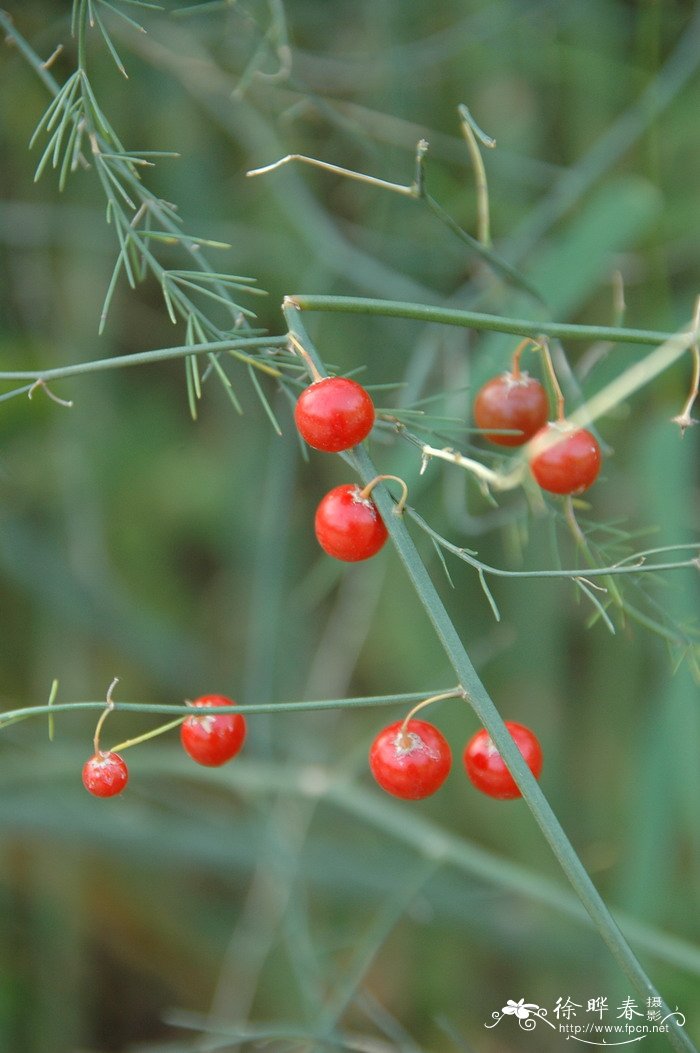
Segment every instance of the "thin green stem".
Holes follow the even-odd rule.
[[[291,306],[308,311],[355,313],[403,318],[532,337],[536,339],[542,335],[565,340],[607,340],[617,343],[643,344],[653,346],[672,340],[679,343],[679,356],[692,343],[692,334],[688,330],[688,335],[668,332],[619,327],[595,326],[511,318],[476,312],[404,302],[368,298],[295,294],[287,298]]]
[[[376,486],[374,500],[386,525],[397,553],[458,679],[463,687],[478,718],[486,729],[516,782],[527,805],[564,872],[619,966],[642,998],[655,997],[663,1001],[632,950],[583,866],[537,782],[524,760],[472,663],[407,530],[403,519],[393,514],[394,503],[384,486]],[[300,318],[299,298],[285,302],[284,313],[290,330],[309,352],[313,350]],[[357,447],[350,458],[365,485],[379,473],[364,448]],[[674,1023],[668,1038],[676,1050],[697,1052],[688,1036]],[[664,1004],[664,1014],[671,1010]]]
[[[497,567],[483,563],[469,550],[451,543],[429,525],[414,509],[406,507],[406,514],[423,530],[443,548],[485,574],[510,578],[552,578],[573,579],[656,572],[685,569],[700,569],[700,555],[680,561],[648,564],[644,562],[647,552],[641,552],[609,566],[584,568],[566,568],[526,570],[515,571]],[[700,551],[700,544],[689,544],[685,546],[669,546],[668,548],[683,548]]]
[[[151,364],[155,362],[195,355],[219,352],[235,352],[239,350],[273,347],[287,347],[287,336],[274,336],[272,337],[255,337],[172,347],[96,360],[43,370],[0,372],[0,380],[50,380],[130,366]],[[263,363],[266,372],[270,372],[270,364]],[[258,365],[255,360],[248,359],[254,365]]]
[[[508,278],[518,287],[528,294],[541,305],[545,303],[538,290],[512,265],[489,246],[471,235],[463,229],[433,196],[424,191],[420,199],[433,214],[465,244],[486,260],[501,277]]]
[[[217,713],[238,713],[246,716],[258,714],[275,714],[285,712],[298,712],[322,710],[355,709],[411,704],[424,698],[427,692],[312,701],[277,702],[261,704],[222,706],[217,707]],[[105,700],[49,704],[20,708],[0,713],[0,729],[22,720],[41,715],[105,709]],[[191,713],[190,708],[181,704],[169,704],[114,702],[113,711],[148,714],[178,714],[183,717]]]
[[[152,739],[168,732],[181,725],[187,717],[184,716],[175,720],[159,726],[140,735],[121,742],[111,747],[110,752],[120,752],[126,749]]]

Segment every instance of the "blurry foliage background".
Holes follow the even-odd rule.
[[[42,719],[2,731],[0,775],[0,1049],[17,1051],[204,1049],[171,1023],[204,1019],[306,1027],[330,1000],[352,1033],[379,1036],[395,1049],[560,1050],[562,1038],[482,1025],[510,997],[552,1006],[557,998],[607,996],[612,1007],[630,992],[596,935],[552,907],[538,876],[564,884],[524,805],[482,800],[462,777],[459,753],[476,726],[466,706],[444,702],[434,716],[455,748],[455,771],[438,797],[410,806],[382,799],[366,772],[366,751],[376,729],[403,709],[251,718],[246,756],[220,772],[193,770],[172,736],[132,751],[128,793],[103,805],[85,795],[78,772],[90,749],[94,714],[61,716],[51,745]],[[475,229],[473,179],[455,108],[464,101],[499,147],[486,155],[496,247],[539,285],[556,320],[612,322],[611,272],[624,274],[628,325],[670,330],[686,324],[699,288],[698,237],[700,16],[691,2],[469,0],[250,3],[202,3],[192,16],[127,8],[149,28],[147,37],[105,13],[131,78],[122,79],[94,33],[89,66],[100,101],[128,147],[179,151],[145,175],[156,192],[178,205],[187,230],[232,243],[216,265],[257,277],[270,296],[248,304],[272,333],[281,333],[280,299],[295,292],[351,294],[464,305],[521,317],[533,303],[484,271],[458,240],[415,202],[299,166],[247,181],[244,171],[295,151],[399,182],[411,181],[416,140],[429,139],[428,188],[467,230]],[[365,565],[344,567],[320,556],[310,527],[316,502],[347,471],[336,457],[300,457],[288,402],[267,385],[285,432],[275,436],[243,369],[230,371],[245,412],[238,417],[216,381],[208,382],[196,423],[189,414],[180,361],[57,382],[52,390],[75,403],[70,411],[37,394],[0,403],[0,702],[3,708],[43,703],[56,676],[61,700],[100,699],[115,674],[118,699],[170,703],[217,690],[244,703],[439,690],[453,675],[390,550]],[[452,591],[428,542],[421,543],[453,617],[503,715],[536,728],[547,757],[541,785],[607,901],[645,923],[697,942],[700,857],[697,688],[685,664],[675,673],[664,640],[632,622],[612,637],[565,581],[497,580],[492,584],[503,618],[496,624],[473,570],[451,561]],[[100,307],[116,254],[93,174],[79,171],[60,196],[52,172],[35,185],[28,139],[49,99],[16,50],[4,47],[0,67],[2,369],[53,366],[181,343],[154,283],[118,290],[107,331],[97,338]],[[590,518],[650,533],[632,547],[691,541],[698,514],[697,433],[681,438],[669,421],[685,399],[690,370],[684,361],[599,424],[612,452],[590,497]],[[318,315],[306,321],[325,360],[341,371],[365,367],[364,382],[407,386],[376,393],[385,407],[446,391],[435,411],[469,419],[470,391],[505,364],[514,339],[360,316]],[[433,463],[419,479],[417,451],[381,433],[372,444],[382,469],[408,478],[412,503],[433,526],[495,565],[551,566],[550,523],[517,515],[513,496],[495,516],[458,469]],[[528,870],[541,902],[455,867],[427,868],[411,815],[489,851]],[[75,67],[66,2],[25,0],[7,8],[41,56],[66,45],[53,70],[60,81]],[[647,950],[641,957],[669,1002],[687,1013],[689,1033],[700,1037],[698,971],[659,961]],[[678,624],[697,611],[697,579],[684,572],[659,581],[654,597]],[[645,352],[618,346],[585,374],[588,395]],[[108,742],[158,722],[116,714],[107,723]],[[290,76],[264,77],[278,68],[284,10],[292,53]],[[342,804],[324,798],[321,769],[344,775]],[[582,345],[566,348],[573,363],[587,352]]]

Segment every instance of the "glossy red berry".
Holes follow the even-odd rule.
[[[402,732],[403,722],[399,721],[383,729],[373,742],[369,756],[370,768],[378,784],[389,793],[400,798],[414,800],[425,798],[438,790],[450,771],[452,759],[449,745],[439,730],[433,724],[412,718],[408,723],[405,737]]]
[[[352,379],[340,377],[329,377],[314,382],[301,393],[295,408],[295,422],[300,433],[307,443],[314,448],[326,452],[337,452],[351,448],[364,440],[373,427],[375,416],[374,404],[368,392],[359,384]]]
[[[218,714],[212,711],[187,717],[181,726],[181,743],[188,755],[201,765],[215,767],[223,764],[239,752],[244,742],[246,734],[246,719],[240,714]],[[236,705],[233,701],[221,695],[207,695],[199,698],[191,704],[208,710],[214,707]]]
[[[479,391],[474,402],[474,419],[478,427],[485,430],[484,438],[493,443],[510,447],[523,445],[548,421],[549,407],[547,394],[541,383],[522,372],[517,378],[510,371],[489,380]],[[492,428],[517,430],[520,434],[500,434],[488,432]]]
[[[530,468],[535,479],[542,489],[557,494],[579,494],[592,485],[599,473],[601,462],[601,452],[598,442],[589,431],[564,422],[550,422],[536,434],[533,440],[533,450],[530,461]]]
[[[355,484],[344,484],[328,492],[318,505],[315,518],[315,531],[319,544],[330,556],[343,561],[353,562],[363,560],[375,555],[385,543],[388,532],[376,506],[370,497],[363,497],[359,486]]]
[[[487,731],[483,729],[474,735],[465,748],[463,758],[466,773],[476,788],[488,796],[499,799],[512,799],[522,796],[519,789]],[[539,777],[542,769],[543,759],[540,743],[532,731],[519,723],[506,722],[506,727],[535,778]]]
[[[104,798],[114,796],[122,792],[128,781],[128,767],[120,755],[112,752],[104,752],[100,751],[92,756],[84,765],[82,771],[82,780],[85,787],[92,795]]]

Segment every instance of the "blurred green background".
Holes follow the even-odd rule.
[[[153,190],[178,206],[186,230],[233,245],[213,257],[218,268],[256,277],[269,297],[245,302],[273,334],[284,332],[279,302],[293,292],[373,296],[588,323],[614,322],[612,273],[623,274],[628,325],[669,331],[687,325],[700,284],[698,241],[700,11],[694,3],[401,0],[168,3],[163,13],[117,3],[149,30],[145,36],[105,9],[103,15],[130,75],[122,79],[95,30],[89,40],[89,68],[99,99],[128,148],[178,151],[145,175]],[[371,784],[365,756],[375,732],[404,708],[253,717],[244,756],[222,771],[200,771],[180,753],[176,733],[130,752],[131,785],[121,799],[96,802],[81,787],[79,768],[90,751],[95,713],[61,715],[51,744],[42,717],[5,728],[0,749],[0,1049],[18,1053],[235,1049],[225,1026],[256,1036],[282,1030],[266,1049],[321,1049],[298,1036],[336,1015],[353,1050],[563,1050],[563,1036],[483,1024],[511,998],[546,1006],[606,995],[612,1009],[632,993],[598,937],[576,915],[559,870],[525,806],[480,799],[461,773],[460,748],[477,728],[471,712],[453,700],[434,711],[455,752],[455,771],[436,798],[410,805],[385,799]],[[0,403],[0,707],[42,705],[57,677],[60,701],[100,700],[115,675],[118,700],[172,703],[216,691],[248,703],[445,690],[454,676],[390,548],[369,563],[343,567],[320,555],[311,531],[315,503],[349,472],[338,458],[299,451],[288,398],[263,381],[284,433],[276,436],[244,369],[229,371],[244,411],[239,417],[215,378],[206,383],[196,422],[189,415],[183,363],[179,361],[55,382],[52,391],[75,404],[66,410],[39,392]],[[630,584],[626,596],[656,627],[620,618],[613,637],[568,581],[495,579],[498,624],[471,568],[449,560],[453,589],[426,537],[420,548],[501,715],[535,728],[546,756],[541,785],[605,899],[627,917],[643,962],[696,1041],[700,1040],[699,919],[700,855],[697,685],[681,656],[698,601],[697,576],[687,571]],[[15,49],[6,46],[0,64],[1,369],[45,368],[182,343],[154,282],[118,289],[104,336],[96,333],[116,250],[94,173],[79,170],[60,196],[52,171],[33,184],[37,155],[26,148],[49,95]],[[690,365],[683,361],[598,424],[610,452],[583,519],[616,527],[596,537],[636,549],[698,540],[697,434],[670,425],[689,391]],[[469,421],[472,392],[507,361],[515,339],[390,319],[318,314],[306,320],[323,360],[376,386],[375,400],[388,410],[439,394],[429,410]],[[435,462],[421,478],[417,448],[380,430],[370,444],[381,469],[407,478],[413,504],[435,529],[495,565],[516,569],[554,566],[556,534],[566,566],[576,554],[552,511],[533,514],[518,494],[491,509],[460,470]],[[476,229],[474,180],[455,110],[463,101],[499,146],[486,154],[495,248],[538,286],[547,310],[499,279],[418,203],[308,168],[292,167],[249,182],[244,171],[295,151],[397,182],[411,182],[416,140],[428,138],[428,189],[468,232]],[[6,8],[42,58],[65,46],[51,70],[61,83],[76,65],[67,2],[24,0]],[[564,348],[586,396],[647,353],[639,347],[591,348]],[[106,725],[110,743],[153,726],[158,718],[115,714]],[[430,862],[437,830],[454,838],[455,866]],[[465,432],[452,445],[493,456]],[[665,943],[645,926],[685,940]],[[648,1037],[644,1050],[668,1048]]]

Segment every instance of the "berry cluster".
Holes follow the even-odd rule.
[[[474,402],[474,418],[485,439],[494,444],[506,447],[516,447],[529,444],[529,466],[534,479],[543,490],[560,495],[577,495],[589,488],[598,476],[601,463],[601,451],[595,436],[589,431],[570,422],[564,415],[564,402],[548,352],[540,343],[534,345],[545,351],[547,364],[557,399],[557,418],[549,421],[549,398],[542,384],[520,369],[520,356],[524,347],[535,341],[521,341],[513,354],[512,369],[488,381],[479,391]],[[350,449],[368,437],[375,421],[375,409],[369,393],[358,382],[342,377],[321,377],[309,359],[315,379],[300,395],[295,408],[295,421],[300,435],[313,449],[335,453]],[[374,482],[365,487],[350,483],[335,487],[320,501],[315,516],[315,531],[318,542],[327,554],[341,561],[356,562],[372,557],[382,548],[389,534],[370,493]]]
[[[188,716],[181,724],[180,733],[181,743],[186,753],[199,764],[210,767],[218,767],[234,757],[242,748],[246,734],[246,719],[240,714],[218,714],[214,711]],[[100,750],[97,732],[94,755],[84,764],[82,775],[83,783],[88,792],[98,797],[112,797],[122,792],[128,783],[128,768],[121,755],[113,750],[105,751]],[[212,707],[236,705],[229,699],[220,695],[206,695],[189,704],[209,711]]]
[[[346,377],[318,377],[302,392],[295,406],[295,421],[300,435],[313,449],[335,453],[350,449],[365,439],[375,424],[375,408],[370,395],[360,384]],[[372,557],[382,548],[388,536],[387,529],[370,495],[371,487],[362,488],[352,483],[338,486],[325,495],[316,510],[315,531],[318,542],[327,554],[341,561],[356,562]]]
[[[413,719],[409,716],[407,720],[389,725],[378,734],[371,747],[369,757],[371,771],[378,784],[387,792],[403,799],[415,800],[424,798],[436,792],[446,779],[451,769],[452,757],[448,742],[435,726],[425,721]],[[483,728],[470,739],[463,751],[463,763],[467,775],[475,787],[488,796],[498,799],[514,799],[522,795],[487,731]],[[506,727],[535,778],[539,778],[543,762],[542,751],[538,740],[532,731],[519,723],[506,722]]]
[[[513,369],[491,379],[478,392],[474,404],[474,420],[488,442],[513,448],[530,442],[529,465],[534,479],[543,490],[560,495],[577,495],[589,488],[598,476],[601,462],[601,452],[598,442],[591,432],[566,420],[563,410],[563,399],[548,354],[547,364],[557,396],[558,414],[556,421],[549,421],[549,402],[546,391],[541,383],[520,370],[519,359],[523,347],[532,341],[522,341],[513,353]]]

